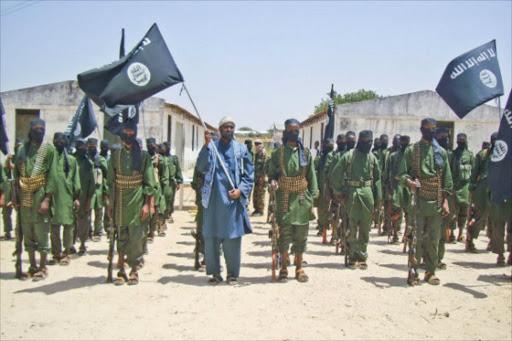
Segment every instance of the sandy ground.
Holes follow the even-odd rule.
[[[194,227],[194,213],[183,211],[175,213],[175,224],[169,224],[166,238],[158,238],[151,245],[145,268],[140,272],[141,282],[138,286],[117,287],[105,284],[107,263],[107,242],[89,243],[89,254],[82,257],[74,256],[70,267],[50,266],[50,277],[40,282],[14,280],[13,242],[1,242],[1,339],[53,339],[111,340],[118,339],[396,339],[493,339],[512,339],[512,287],[510,279],[505,279],[504,274],[510,275],[511,268],[496,268],[496,256],[483,251],[488,241],[484,234],[476,244],[483,252],[477,255],[464,253],[462,243],[447,245],[446,261],[449,269],[437,272],[442,282],[438,287],[425,284],[412,288],[406,285],[407,257],[401,251],[401,245],[388,245],[386,237],[377,237],[375,229],[371,232],[368,270],[349,270],[342,266],[343,257],[334,255],[334,247],[321,244],[321,238],[315,235],[312,221],[306,258],[309,264],[306,271],[310,277],[309,283],[303,284],[291,279],[287,284],[270,283],[270,246],[268,235],[269,225],[264,224],[264,218],[252,218],[254,233],[243,238],[242,272],[239,286],[229,286],[224,283],[216,287],[208,286],[206,274],[193,271],[193,241],[189,231]]]

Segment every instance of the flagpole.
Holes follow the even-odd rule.
[[[220,156],[216,147],[214,141],[211,141],[214,151],[219,161],[219,162],[223,169],[233,189],[235,189],[235,187],[230,175],[229,174],[225,166],[223,161]],[[189,92],[185,84],[185,82],[183,82],[183,87],[185,90],[189,99],[190,100],[195,111],[200,120],[203,127],[205,131],[209,131],[208,130],[192,98],[191,97]]]
[[[499,121],[501,122],[502,115],[501,112],[501,102],[500,100],[501,96],[498,96],[497,99],[498,103],[498,107]]]
[[[146,133],[145,116],[144,106],[143,105],[144,101],[143,100],[140,104],[141,112],[142,110],[143,126],[144,134],[144,138],[145,142],[147,140]]]

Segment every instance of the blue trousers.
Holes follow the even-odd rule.
[[[226,263],[228,276],[239,277],[241,262],[241,237],[231,239],[205,238],[205,253],[206,271],[207,275],[220,275],[220,246],[222,246]]]

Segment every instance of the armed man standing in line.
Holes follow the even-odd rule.
[[[475,159],[473,153],[468,150],[467,140],[467,136],[464,132],[457,135],[457,148],[452,152],[451,163],[452,179],[453,177],[455,200],[455,221],[459,229],[457,241],[463,242],[463,231],[467,221],[469,210],[470,199],[469,190],[471,173],[475,163]],[[454,225],[450,237],[450,242],[455,241],[454,231],[455,227]]]
[[[19,217],[24,238],[24,246],[29,255],[30,267],[27,274],[33,277],[34,281],[44,280],[48,275],[48,270],[46,266],[47,255],[50,251],[49,237],[51,216],[50,211],[51,200],[57,189],[57,180],[58,174],[55,148],[50,143],[43,143],[45,131],[45,122],[41,119],[35,119],[31,121],[28,142],[20,147],[15,158],[14,178],[19,188],[19,203],[14,207],[19,210]],[[40,252],[40,266],[36,266],[36,251]]]
[[[95,194],[91,203],[91,206],[94,211],[94,224],[93,236],[92,238],[94,242],[99,242],[103,233],[102,221],[103,217],[103,208],[107,200],[107,189],[106,185],[107,167],[106,158],[98,154],[97,147],[97,138],[90,138],[87,140],[88,144],[88,156],[94,166],[94,176],[96,187]]]
[[[112,154],[108,165],[107,182],[109,197],[113,199],[109,204],[108,210],[109,218],[113,218],[113,226],[118,229],[119,236],[117,240],[118,260],[117,266],[119,270],[117,278],[114,282],[115,285],[123,285],[126,281],[130,285],[135,285],[139,283],[138,267],[141,266],[144,252],[144,229],[141,223],[149,217],[150,203],[155,188],[155,177],[149,154],[141,148],[136,141],[137,125],[130,121],[123,124],[122,140],[123,146]],[[128,278],[125,272],[125,262],[132,268]]]
[[[439,241],[438,252],[438,268],[442,270],[446,269],[446,265],[443,261],[445,253],[445,246],[448,239],[447,233],[451,230],[451,226],[454,226],[455,222],[455,200],[454,191],[452,188],[451,194],[447,196],[449,208],[450,213],[442,218],[442,222]],[[435,138],[438,143],[446,152],[450,171],[452,171],[451,167],[452,161],[452,152],[450,147],[449,138],[449,133],[447,129],[443,127],[438,127],[435,132]],[[425,233],[423,240],[424,243],[426,243],[426,235]],[[453,174],[452,176],[452,182],[453,180]]]
[[[466,252],[479,253],[475,246],[473,240],[478,238],[480,231],[485,228],[488,222],[489,212],[489,191],[487,183],[487,173],[490,160],[494,150],[494,145],[497,139],[498,134],[496,132],[491,135],[491,145],[489,149],[484,149],[477,154],[471,175],[469,189],[472,200],[473,208],[473,218],[475,219],[475,223],[468,226],[468,230],[466,244]],[[488,234],[491,240],[490,244],[492,245],[492,225],[490,222],[488,225]]]
[[[379,163],[376,157],[371,152],[373,137],[372,131],[366,130],[360,132],[357,145],[355,149],[344,154],[335,167],[332,172],[331,186],[334,194],[338,199],[344,201],[348,211],[349,227],[348,244],[349,262],[348,267],[355,270],[358,265],[363,270],[367,269],[367,260],[368,256],[367,249],[372,218],[372,214],[376,211],[381,204],[382,199],[381,184],[381,172]],[[347,185],[348,190],[345,196],[343,194]]]
[[[281,255],[281,269],[279,273],[279,282],[288,282],[288,255],[289,245],[292,244],[291,252],[295,255],[296,270],[295,277],[299,282],[308,282],[308,277],[302,268],[303,254],[306,250],[309,222],[315,218],[312,212],[313,201],[318,195],[318,187],[311,152],[303,146],[299,138],[300,123],[295,119],[287,119],[285,123],[285,130],[283,134],[283,146],[273,151],[269,168],[269,177],[271,185],[277,191],[276,196],[277,209],[276,218],[280,230],[279,243],[279,251]]]
[[[393,243],[398,243],[398,230],[400,225],[396,226],[394,222],[398,217],[397,212],[393,212],[393,197],[395,184],[390,176],[390,158],[392,154],[400,149],[400,134],[395,134],[392,141],[392,146],[387,149],[386,153],[385,162],[381,169],[382,173],[383,188],[382,193],[384,205],[384,213],[385,223],[388,227],[388,235],[393,235]],[[395,170],[397,172],[398,164]],[[397,229],[393,228],[397,226]]]
[[[205,130],[205,144],[199,154],[196,165],[198,172],[205,174],[202,192],[203,218],[203,233],[205,240],[205,258],[207,275],[213,275],[208,284],[215,285],[223,281],[220,271],[220,247],[222,246],[227,267],[227,284],[232,285],[237,284],[240,271],[241,259],[241,244],[242,236],[252,232],[246,208],[246,203],[254,181],[254,168],[250,154],[245,145],[234,140],[235,122],[231,117],[225,117],[219,122],[220,140],[212,141],[212,134]],[[219,154],[214,151],[215,146]],[[222,164],[218,158],[222,158]]]
[[[85,255],[86,251],[86,242],[88,238],[91,227],[91,204],[96,188],[94,176],[94,166],[87,156],[87,141],[84,139],[77,139],[75,142],[75,154],[79,175],[80,187],[79,206],[76,215],[76,237],[80,240],[79,255]]]
[[[169,186],[169,172],[165,158],[158,153],[158,148],[155,138],[150,138],[146,140],[147,149],[151,159],[155,177],[155,189],[152,201],[154,209],[154,214],[151,215],[149,236],[147,237],[153,239],[156,231],[160,237],[165,237],[164,227],[165,223],[165,219],[164,215],[166,207],[165,197],[164,193],[168,191],[167,187]]]
[[[59,263],[62,265],[69,265],[71,257],[71,249],[74,243],[74,235],[75,213],[78,209],[80,205],[79,198],[81,189],[77,162],[74,156],[67,154],[67,140],[65,134],[57,131],[54,135],[53,143],[57,151],[55,160],[57,168],[57,172],[56,191],[52,199],[51,208],[52,214],[50,239],[53,258],[49,261],[49,265],[53,265]],[[61,225],[63,226],[62,232],[63,238],[60,237]],[[61,252],[64,246],[64,253]]]
[[[426,251],[426,271],[424,280],[433,285],[439,285],[440,281],[435,275],[438,262],[438,250],[442,219],[449,214],[449,206],[447,198],[451,193],[453,184],[446,151],[440,147],[434,137],[436,126],[436,119],[428,118],[421,121],[421,127],[422,139],[414,144],[407,147],[398,172],[403,185],[407,185],[412,192],[417,190],[415,180],[422,186],[418,189],[416,213],[417,237],[416,263],[412,266],[417,270],[423,254],[422,241],[423,237],[422,232],[425,228],[427,232]],[[419,282],[419,276],[415,275],[414,282]]]
[[[384,171],[387,159],[391,153],[390,149],[388,149],[388,141],[389,139],[387,134],[382,134],[379,139],[380,139],[380,150],[377,151],[380,168],[381,170],[381,181],[383,200],[385,199],[386,187],[383,176],[384,176]],[[379,206],[379,211],[376,215],[377,219],[380,223],[382,227],[381,235],[386,235],[388,230],[391,226],[390,225],[390,216],[388,211],[384,207],[384,201],[380,207]]]
[[[100,153],[99,151],[100,156],[104,158],[106,161],[108,166],[108,162],[110,158],[110,152],[109,154],[110,147],[110,143],[109,141],[104,139],[105,140],[101,140],[100,145]],[[103,227],[108,236],[109,232],[110,234],[111,223],[110,219],[109,221],[105,208],[103,211]],[[108,196],[105,203],[104,201],[104,207],[108,206]]]
[[[177,156],[171,154],[171,148],[169,142],[163,142],[166,147],[166,156],[168,164],[169,174],[170,188],[172,189],[168,198],[168,209],[166,213],[166,218],[170,224],[174,222],[172,215],[174,211],[174,206],[175,198],[176,194],[180,187],[183,182],[183,178],[179,160]]]
[[[314,160],[315,170],[319,192],[318,198],[314,201],[317,208],[317,213],[318,233],[323,235],[329,227],[329,222],[328,218],[331,199],[327,192],[328,171],[334,155],[333,148],[334,150],[334,143],[333,139],[329,138],[324,141],[320,154]]]
[[[408,187],[401,185],[401,179],[399,175],[399,168],[405,154],[406,149],[410,143],[410,137],[406,135],[402,135],[400,138],[400,149],[397,151],[391,154],[389,161],[389,176],[392,180],[392,185],[394,186],[393,203],[393,208],[399,216],[399,218],[393,221],[393,228],[399,231],[402,220],[402,216],[404,217],[406,230],[411,226],[410,218],[411,216],[410,212],[411,208],[411,193]]]
[[[14,159],[16,155],[18,148],[24,143],[24,139],[16,138],[15,142],[14,151],[14,155],[8,154],[5,162],[5,166],[4,170],[5,174],[5,187],[4,185],[5,204],[2,211],[2,216],[4,228],[4,235],[0,239],[1,240],[12,240],[11,231],[13,230],[12,225],[12,212],[11,193],[11,186],[8,180],[12,179],[12,171],[14,167]],[[18,215],[16,212],[16,220],[18,219]]]
[[[254,159],[254,174],[255,172],[254,181],[253,203],[254,209],[253,216],[263,216],[265,197],[265,192],[267,185],[265,177],[265,166],[268,155],[263,144],[262,140],[258,139],[254,141],[256,147]]]
[[[195,247],[199,249],[193,251],[203,255],[203,260],[199,261],[199,257],[197,260],[198,264],[195,264],[197,271],[204,271],[206,266],[204,258],[204,248],[203,225],[203,209],[201,191],[204,185],[204,174],[198,171],[196,161],[196,167],[194,168],[193,179],[191,183],[191,187],[195,192],[195,203],[197,206],[197,213],[195,219],[196,226],[196,230],[191,232],[191,233],[195,240]]]
[[[398,233],[400,230],[402,219],[402,211],[400,207],[400,198],[402,195],[402,189],[399,185],[399,178],[397,178],[399,165],[403,156],[404,151],[401,147],[402,143],[401,135],[397,134],[393,137],[391,152],[386,161],[383,178],[385,183],[386,192],[383,193],[384,201],[384,206],[390,218],[391,230],[393,236],[391,241],[398,244],[399,240]]]

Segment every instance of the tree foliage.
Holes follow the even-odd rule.
[[[342,95],[337,93],[335,90],[334,95],[334,99],[335,105],[340,105],[340,104],[357,102],[367,100],[383,97],[379,95],[374,91],[370,90],[361,89],[356,92],[347,93]],[[329,103],[330,98],[329,97],[330,93],[327,93],[327,98],[321,100],[319,105],[315,106],[314,113],[315,114],[328,109]]]

